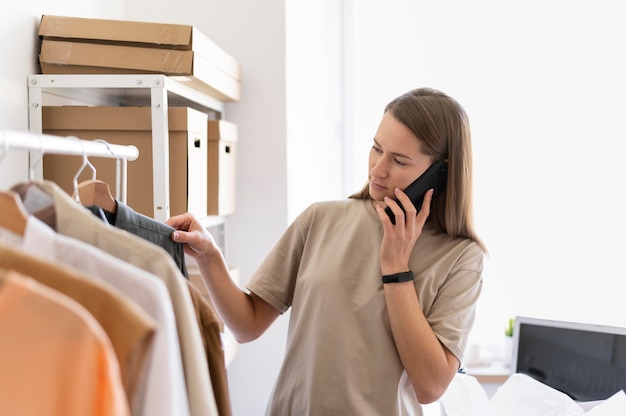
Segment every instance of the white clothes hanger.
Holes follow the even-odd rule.
[[[73,191],[74,189],[73,195],[76,201],[80,203],[80,196],[78,190],[78,178],[87,166],[92,172],[92,181],[95,182],[96,180],[96,169],[93,165],[88,159],[86,151],[83,144],[78,138],[77,140],[83,145],[82,164],[78,170],[73,178]]]
[[[77,193],[78,200],[85,206],[94,205],[99,207],[106,211],[113,213],[116,213],[117,204],[114,197],[112,196],[109,185],[104,181],[96,179],[94,174],[93,180],[87,180],[80,183],[75,190]],[[108,149],[111,150],[109,144],[103,140],[94,140],[105,143]]]

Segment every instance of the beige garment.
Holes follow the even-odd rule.
[[[6,246],[0,242],[0,267],[17,271],[67,296],[82,305],[98,322],[109,338],[119,363],[119,369],[129,404],[133,403],[137,387],[141,381],[148,355],[151,351],[152,341],[156,328],[156,322],[124,294],[110,285],[85,276],[75,269],[38,258],[19,249]]]
[[[120,259],[128,262],[162,279],[168,289],[174,310],[184,369],[191,416],[210,416],[218,414],[215,398],[207,369],[208,366],[190,295],[180,271],[171,256],[163,249],[141,238],[111,226],[101,221],[74,200],[57,185],[49,180],[35,183],[52,197],[55,211],[54,220],[57,232],[72,237],[99,248]]]
[[[224,350],[222,340],[224,328],[223,324],[209,299],[190,281],[186,280],[194,306],[199,327],[201,334],[209,368],[210,376],[218,410],[220,416],[230,416],[232,413],[225,361]]]
[[[106,333],[89,312],[74,300],[30,278],[9,270],[3,279],[0,288],[0,387],[0,411],[3,415],[72,416],[128,416],[130,412],[122,384],[117,359]]]

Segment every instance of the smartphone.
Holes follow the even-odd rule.
[[[410,199],[416,208],[418,212],[421,208],[425,193],[430,189],[434,189],[433,197],[437,195],[445,189],[447,182],[447,164],[441,160],[439,160],[431,165],[428,169],[406,188],[404,191]],[[386,207],[385,210],[390,218],[392,223],[395,224],[395,216],[390,207]],[[398,199],[395,200],[404,211],[404,209]]]

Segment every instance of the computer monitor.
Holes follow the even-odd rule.
[[[621,390],[626,390],[626,328],[518,316],[515,319],[512,363],[514,372],[526,374],[549,386],[566,394],[578,401],[604,400]]]

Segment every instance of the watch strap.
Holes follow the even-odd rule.
[[[412,271],[406,271],[408,272],[404,272],[388,275],[384,275],[382,276],[382,280],[383,284],[390,283],[398,283],[410,281],[414,280],[414,275]]]

